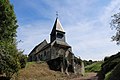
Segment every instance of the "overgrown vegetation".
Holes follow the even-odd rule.
[[[105,57],[104,62],[101,67],[101,70],[99,74],[100,77],[99,78],[101,77],[102,80],[104,79],[107,80],[120,80],[120,75],[119,77],[120,71],[120,52],[118,52],[118,53],[109,57]],[[112,19],[110,25],[111,28],[116,30],[116,35],[112,36],[112,40],[117,42],[118,45],[120,45],[120,11],[119,13],[115,13],[112,17]]]
[[[105,75],[109,73],[110,71],[111,73],[112,74],[108,76],[111,77],[116,78],[114,77],[119,76],[120,69],[118,69],[120,68],[116,66],[119,66],[120,62],[120,52],[119,52],[116,54],[111,56],[104,59],[104,63],[102,64],[100,73],[103,73],[100,75],[104,77],[103,78],[107,77]],[[117,72],[119,73],[115,75],[114,75],[116,71]],[[110,80],[115,80],[113,79],[107,79]],[[118,78],[119,80],[120,78],[120,77]]]
[[[16,18],[13,7],[10,3],[9,0],[0,0],[0,75],[6,74],[3,76],[7,78],[5,79],[10,79],[12,75],[20,69],[20,68],[25,67],[26,62],[26,58],[22,53],[20,50],[19,52],[17,48],[16,33],[17,31],[16,30],[18,27]]]
[[[119,76],[120,72],[120,61],[119,64],[112,70],[109,80],[120,80],[120,74]]]
[[[98,61],[96,61],[88,60],[87,62],[87,60],[83,60],[85,66],[90,65],[96,62]]]
[[[101,61],[97,61],[99,62],[96,62],[90,65],[88,65],[85,67],[85,71],[88,72],[97,72],[101,70],[101,66],[103,62]]]
[[[109,80],[111,75],[111,71],[109,72],[105,75],[105,79],[103,80]]]
[[[115,14],[112,16],[111,24],[110,22],[111,25],[110,25],[112,29],[115,29],[116,31],[116,35],[114,36],[112,36],[112,40],[117,42],[117,44],[120,44],[120,12]]]

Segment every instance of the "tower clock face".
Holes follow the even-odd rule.
[[[59,33],[57,33],[57,38],[63,38],[63,34]]]

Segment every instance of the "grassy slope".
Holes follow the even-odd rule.
[[[102,65],[102,70],[101,70],[104,74],[105,72],[105,80],[120,80],[120,73],[119,75],[120,71],[120,52],[118,52],[118,53],[111,56],[107,58],[106,59]]]
[[[120,80],[120,63],[118,64],[117,65],[113,70],[112,69],[111,75],[109,80]]]
[[[120,63],[113,69],[111,70],[113,71],[108,72],[105,76],[105,80],[120,80],[120,74],[119,76],[120,70]]]
[[[103,80],[109,80],[109,79],[111,75],[111,71],[109,72],[105,75],[105,79]]]
[[[69,80],[79,76],[80,78],[80,75],[78,75],[70,74],[69,78],[67,75],[60,73],[62,72],[50,70],[47,64],[48,63],[43,62],[39,63],[34,62],[30,62],[28,63],[27,63],[26,67],[22,69],[16,74],[14,74],[12,79],[10,80]],[[88,77],[90,76],[86,74],[84,77],[86,77],[84,78]],[[95,64],[99,64],[101,63],[97,63]]]
[[[100,71],[101,67],[101,64],[104,62],[96,62],[92,64],[85,67],[86,72],[96,72]]]
[[[27,63],[26,67],[22,69],[16,74],[14,74],[13,78],[10,80],[58,80],[56,79],[61,80],[67,80],[67,77],[60,72],[56,71],[50,70],[47,64],[48,63],[42,62],[40,63],[30,62],[28,63]]]

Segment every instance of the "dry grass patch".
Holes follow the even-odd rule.
[[[12,79],[10,80],[69,80],[67,76],[67,75],[60,73],[62,72],[50,70],[49,67],[46,62],[40,62],[38,63],[34,62],[30,62],[28,63],[27,63],[26,67],[20,70],[18,73],[14,74]]]

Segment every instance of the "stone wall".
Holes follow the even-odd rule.
[[[46,61],[51,59],[51,51],[50,47],[46,48],[45,50],[41,51],[38,53],[37,53],[36,57],[37,55],[37,61],[40,61],[38,60],[42,61]]]

